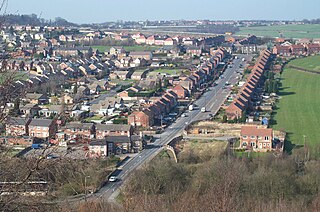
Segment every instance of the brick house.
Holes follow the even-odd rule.
[[[185,98],[188,94],[188,90],[184,88],[184,87],[180,85],[177,85],[171,90],[177,94],[178,98],[182,99],[186,99]]]
[[[141,36],[135,39],[135,42],[138,44],[145,44],[146,42],[146,37],[143,35],[141,35]]]
[[[259,126],[242,126],[241,128],[240,147],[242,148],[249,149],[255,151],[267,151],[272,149],[273,131],[272,129],[262,128],[257,127]]]
[[[9,118],[6,122],[6,135],[9,136],[19,136],[28,135],[28,128],[31,121],[31,118],[23,119],[25,118]]]
[[[96,138],[99,139],[104,139],[105,137],[112,136],[124,136],[131,137],[133,133],[133,129],[131,125],[115,124],[97,124],[96,127]]]
[[[95,128],[94,129],[94,124],[90,123],[84,123],[74,122],[70,122],[72,123],[68,123],[63,129],[65,136],[66,139],[68,140],[76,138],[89,139],[94,138]]]
[[[305,52],[305,47],[302,45],[296,44],[298,45],[291,45],[291,50],[292,54],[299,55],[304,54]]]
[[[149,45],[154,45],[155,43],[155,36],[149,36],[146,40],[146,44]]]
[[[186,49],[186,53],[192,56],[201,56],[202,52],[202,48],[200,47],[195,47],[191,46],[193,47],[189,47]]]
[[[286,46],[276,45],[278,46],[274,46],[273,49],[273,54],[276,54],[284,56],[290,56],[291,54],[291,50],[290,46]]]
[[[55,135],[57,129],[56,128],[56,124],[54,120],[48,119],[32,119],[32,120],[29,125],[29,136],[39,138],[46,139]]]
[[[164,45],[169,46],[173,46],[175,43],[173,39],[169,37],[170,38],[165,39],[164,41]]]
[[[320,45],[318,44],[306,44],[305,46],[308,54],[311,54],[320,52]]]
[[[132,125],[133,126],[140,126],[148,128],[154,124],[154,119],[151,110],[150,110],[144,109],[146,110],[139,111],[135,111],[131,114],[128,117],[128,124]]]
[[[229,106],[226,110],[226,114],[228,118],[228,120],[232,120],[236,118],[240,118],[247,109],[250,109],[251,98],[252,98],[254,93],[259,85],[262,78],[264,72],[264,68],[268,61],[269,55],[270,57],[270,52],[266,50],[259,57],[256,63],[256,64],[248,77],[246,82],[239,91],[236,98],[234,100]]]
[[[108,145],[106,140],[94,140],[89,143],[89,151],[90,157],[107,157],[108,155]]]
[[[236,102],[232,102],[226,110],[226,113],[228,120],[232,120],[236,118],[239,119],[242,115],[245,110],[245,108],[244,104],[243,104],[239,101],[234,101]]]
[[[151,60],[152,58],[152,52],[150,51],[138,51],[134,52],[130,52],[129,57],[131,57],[133,59],[140,59]]]

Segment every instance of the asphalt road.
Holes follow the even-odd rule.
[[[135,157],[126,162],[119,171],[115,174],[118,180],[115,182],[109,182],[96,193],[87,198],[102,198],[111,202],[115,199],[119,192],[119,188],[125,183],[131,173],[139,167],[145,165],[161,151],[164,145],[168,144],[172,139],[181,135],[185,127],[192,122],[200,120],[204,120],[210,118],[210,114],[215,115],[230,93],[230,87],[223,89],[227,81],[232,85],[235,85],[238,81],[237,76],[240,76],[237,72],[241,63],[242,63],[244,67],[246,62],[242,62],[242,58],[246,58],[246,61],[251,60],[252,56],[248,55],[240,55],[239,58],[234,60],[232,66],[226,69],[223,75],[223,77],[216,81],[217,83],[216,87],[211,87],[209,91],[205,92],[199,99],[194,102],[198,107],[199,109],[188,112],[186,117],[180,117],[165,130],[153,144],[150,144]],[[206,107],[207,112],[201,112],[199,108]]]

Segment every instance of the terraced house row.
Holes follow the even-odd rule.
[[[238,93],[237,96],[229,106],[226,110],[226,114],[229,121],[230,120],[239,119],[245,112],[247,110],[252,108],[252,99],[260,83],[261,83],[266,66],[270,60],[271,52],[267,50],[266,50],[260,53],[260,55],[246,82],[242,87]]]
[[[170,89],[161,97],[155,99],[154,101],[151,99],[150,103],[142,108],[139,108],[139,111],[134,111],[128,118],[128,124],[138,127],[145,127],[147,128],[152,126],[158,121],[172,110],[177,104],[179,99],[185,98],[198,89],[203,87],[210,79],[213,79],[219,75],[217,68],[218,64],[223,60],[226,55],[225,49],[220,48],[218,49],[213,49],[210,51],[211,59],[201,64],[199,68],[191,73],[189,76],[184,75],[180,76],[178,80],[173,82],[174,87]]]

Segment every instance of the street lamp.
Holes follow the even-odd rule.
[[[85,202],[87,202],[87,178],[90,178],[90,176],[85,176],[84,182],[85,192]]]

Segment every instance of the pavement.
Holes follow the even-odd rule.
[[[228,96],[231,92],[230,88],[222,89],[228,81],[231,85],[235,85],[239,80],[237,77],[240,64],[242,63],[244,68],[246,62],[242,62],[242,58],[246,58],[246,61],[251,61],[252,56],[248,55],[239,55],[238,58],[233,61],[232,67],[226,69],[222,78],[217,80],[217,84],[215,87],[211,87],[209,91],[205,92],[199,99],[194,102],[199,108],[206,107],[206,112],[201,112],[200,109],[189,111],[187,117],[180,117],[160,134],[158,138],[154,143],[150,144],[136,156],[122,165],[122,169],[115,172],[114,176],[116,176],[118,180],[115,182],[107,182],[97,193],[88,195],[88,199],[95,198],[101,198],[110,202],[115,202],[115,199],[119,193],[121,187],[125,184],[131,173],[133,173],[137,168],[145,166],[151,160],[162,150],[165,145],[170,143],[172,139],[181,135],[186,126],[195,121],[205,120],[210,118],[210,114],[215,115]]]

